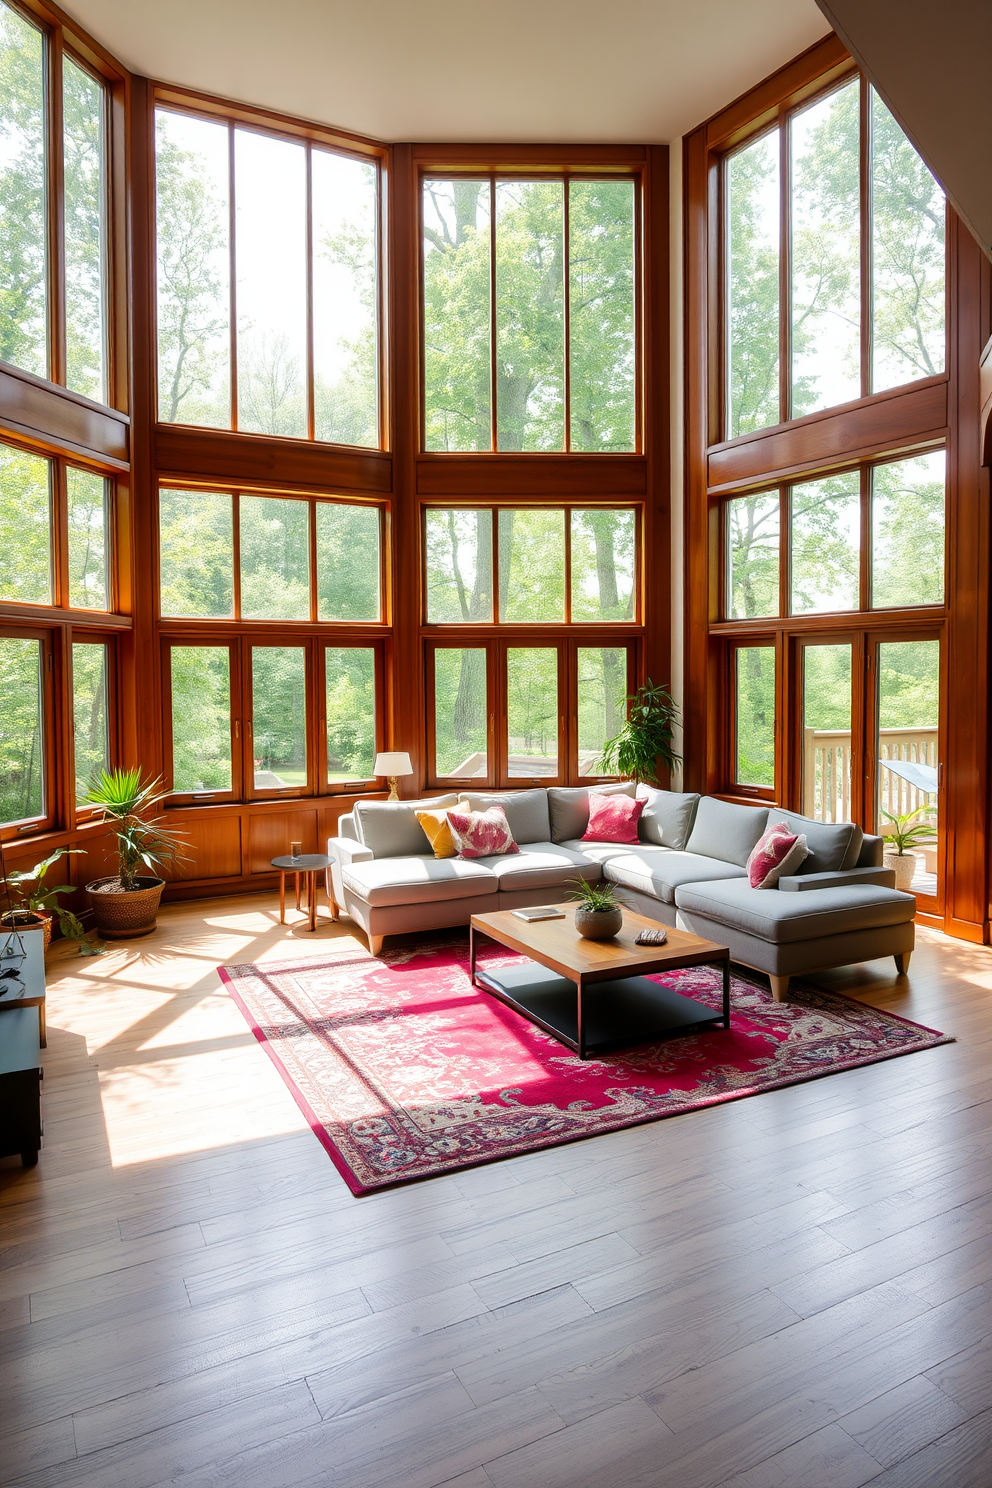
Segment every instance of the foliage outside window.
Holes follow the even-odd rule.
[[[0,359],[43,378],[61,382],[74,391],[104,402],[108,396],[107,329],[107,201],[106,86],[65,51],[58,37],[0,0]],[[49,239],[51,212],[61,206],[65,268]],[[55,180],[52,130],[61,135],[62,179]],[[54,89],[56,55],[61,65],[62,90]],[[64,343],[56,345],[52,327],[63,325]],[[52,310],[57,301],[63,312],[57,319]]]
[[[108,663],[108,647],[106,642],[88,642],[72,642],[73,730],[77,805],[84,804],[88,790],[95,777],[111,767],[109,728]]]
[[[373,162],[256,129],[159,108],[156,115],[159,416],[161,420],[370,447],[379,446],[378,335],[378,166]]]
[[[161,488],[159,498],[161,614],[166,617],[300,621],[320,620],[375,623],[381,621],[380,507],[311,500]],[[310,551],[316,550],[316,575],[311,573]],[[235,572],[235,532],[241,564]]]
[[[945,203],[939,187],[873,88],[857,77],[790,113],[784,123],[729,155],[725,167],[725,228],[727,283],[726,368],[726,436],[730,438],[943,371],[945,363]],[[868,213],[867,278],[862,280],[861,203]],[[787,246],[791,269],[787,296],[783,299],[779,268]],[[866,91],[869,134],[864,153],[861,148],[862,94]],[[782,170],[789,163],[789,209],[782,217]],[[789,361],[783,370],[782,354],[788,346]]]
[[[874,610],[942,604],[944,596],[946,455],[943,449],[793,485],[782,490],[728,500],[723,511],[726,564],[725,614],[729,620],[746,620],[784,614],[834,613],[860,610],[865,591]],[[783,610],[778,586],[785,543],[790,579],[788,610]],[[866,524],[872,534],[867,549],[861,547]],[[787,526],[781,530],[780,515],[783,500]]]
[[[251,654],[252,718],[251,732],[255,790],[262,792],[305,787],[307,783],[307,745],[306,660],[303,646],[253,646]]]
[[[736,784],[769,789],[774,785],[775,721],[775,647],[770,645],[737,647],[735,653],[735,685],[734,712],[735,722],[734,779]]]
[[[571,508],[531,506],[526,508],[426,508],[424,519],[427,613],[429,624],[502,622],[507,624],[544,623],[637,623],[636,564],[637,517],[633,508]],[[493,609],[493,553],[499,562],[496,614]],[[571,572],[571,586],[566,588],[566,574]]]
[[[107,611],[110,607],[109,483],[102,475],[0,443],[0,600],[39,605]],[[56,503],[61,507],[61,521],[53,520]]]
[[[326,647],[325,666],[328,781],[332,783],[363,782],[373,779],[373,767],[376,748],[376,678],[375,653],[372,648]]]
[[[232,787],[232,757],[230,652],[228,646],[174,645],[170,651],[172,738],[172,789],[178,793],[229,791]]]
[[[44,655],[42,643],[34,639],[0,636],[0,714],[4,722],[0,734],[0,822],[11,823],[45,817],[47,808],[45,776],[46,760],[43,689],[44,681]]]
[[[635,289],[635,182],[629,178],[521,180],[493,177],[425,178],[423,185],[425,428],[426,450],[633,451],[636,447]]]

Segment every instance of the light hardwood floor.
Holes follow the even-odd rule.
[[[275,895],[166,906],[156,935],[97,960],[56,947],[50,959],[44,1150],[35,1171],[0,1162],[0,1482],[35,1488],[274,1488],[340,1484],[350,1488],[841,1488],[989,1488],[992,1469],[992,953],[923,930],[908,982],[896,982],[892,961],[823,976],[819,981],[957,1035],[958,1043],[785,1090],[358,1200],[348,1192],[217,979],[216,963],[317,956],[334,928],[306,938],[278,925]]]

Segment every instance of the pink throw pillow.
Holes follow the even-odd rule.
[[[607,795],[591,792],[589,798],[589,822],[582,841],[622,844],[638,844],[638,822],[646,802],[626,795],[614,794]]]
[[[514,840],[502,805],[494,804],[482,812],[449,810],[447,814],[448,825],[458,849],[458,855],[465,859],[519,853],[519,847]]]
[[[778,823],[768,828],[753,849],[747,860],[747,873],[751,887],[759,889],[770,889],[776,887],[780,877],[797,869],[809,854],[805,836],[794,834],[785,823]]]

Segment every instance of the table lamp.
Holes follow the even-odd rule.
[[[389,800],[398,800],[397,777],[414,774],[413,767],[409,754],[405,752],[383,752],[376,755],[373,768],[373,774],[378,777],[387,777],[390,788]]]

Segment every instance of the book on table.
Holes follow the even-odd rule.
[[[526,921],[532,921],[561,918],[565,918],[565,912],[554,905],[544,905],[521,908],[511,911],[515,916]]]

